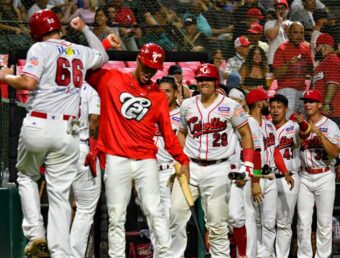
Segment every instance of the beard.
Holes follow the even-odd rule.
[[[262,115],[266,116],[270,114],[269,107],[262,107],[261,110]]]
[[[324,59],[323,58],[322,51],[317,51],[315,54],[314,59],[319,61],[320,60]]]

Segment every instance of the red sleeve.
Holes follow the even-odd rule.
[[[258,170],[262,171],[261,153],[261,151],[262,150],[258,149],[254,151],[254,170]],[[257,183],[261,180],[260,179],[253,177],[252,180],[253,183]]]
[[[86,76],[85,81],[89,83],[94,89],[98,90],[98,88],[100,83],[100,79],[103,78],[105,70],[100,68],[101,69],[93,70],[88,70]]]
[[[305,52],[308,63],[309,69],[312,69],[314,67],[313,62],[312,54],[310,49],[306,44],[306,47]]]
[[[339,85],[340,83],[340,74],[338,69],[334,69],[334,67],[340,67],[340,58],[336,55],[335,54],[330,56],[329,57],[327,61],[327,66],[325,66],[325,72],[324,70],[326,84],[334,83]]]
[[[273,65],[272,65],[274,69],[280,68],[281,66],[285,64],[285,57],[284,53],[283,48],[280,47],[276,50],[273,61]]]
[[[177,137],[173,131],[171,127],[170,118],[167,100],[166,100],[165,96],[161,98],[160,102],[160,110],[161,110],[159,119],[158,124],[160,130],[163,136],[165,144],[165,149],[171,154],[173,158],[181,164],[184,165],[189,164],[189,159],[184,153],[182,147],[181,147]]]
[[[278,148],[275,148],[274,155],[274,161],[277,167],[284,175],[288,173],[288,171],[286,167],[282,156]]]

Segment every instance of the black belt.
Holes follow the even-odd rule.
[[[166,170],[172,168],[172,164],[159,164],[159,170],[161,171]]]
[[[86,140],[80,139],[80,142],[84,143],[88,145],[89,145],[89,140],[88,139]]]
[[[205,160],[190,158],[191,160],[192,161],[196,163],[201,166],[208,166],[222,163],[223,162],[228,161],[228,158],[226,158],[218,160]]]
[[[277,179],[282,178],[285,176],[282,174],[275,174],[275,176]],[[293,174],[294,173],[288,172],[288,173],[291,177]]]

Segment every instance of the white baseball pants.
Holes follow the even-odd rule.
[[[209,233],[209,240],[211,257],[230,258],[230,244],[228,238],[228,206],[231,183],[228,178],[228,174],[230,170],[230,164],[226,162],[219,164],[204,167],[200,166],[196,163],[190,161],[190,187],[194,201],[201,195],[202,205],[204,211],[207,229]],[[174,253],[174,258],[184,257],[184,253],[187,243],[186,226],[191,214],[189,207],[177,180],[175,180],[171,198],[172,201],[170,217],[170,228],[172,240],[171,247]]]
[[[57,120],[50,120],[33,117],[28,116],[24,119],[19,141],[17,168],[19,172],[18,177],[19,191],[23,213],[23,231],[25,236],[30,240],[41,238],[45,238],[42,217],[40,213],[40,201],[38,189],[36,182],[40,177],[39,168],[44,163],[46,167],[46,172],[45,177],[46,181],[49,204],[47,236],[49,250],[52,258],[58,258],[69,257],[71,254],[69,237],[69,233],[71,218],[71,207],[69,201],[69,194],[71,185],[77,173],[77,163],[79,152],[79,137],[67,134],[67,121]]]
[[[274,254],[274,245],[276,234],[275,226],[276,224],[276,218],[277,196],[278,196],[276,180],[261,179],[260,184],[264,197],[263,201],[259,204],[256,211],[257,215],[256,221],[257,227],[257,242],[258,246],[257,255],[258,258],[267,258]]]
[[[298,243],[298,258],[308,258],[312,257],[311,234],[311,228],[314,204],[316,204],[317,216],[317,244],[317,250],[314,258],[323,258],[330,257],[332,249],[332,217],[335,195],[335,174],[333,168],[332,171],[318,174],[310,174],[304,171],[300,174],[300,187],[297,204],[298,214],[298,223],[297,227]]]
[[[159,172],[157,166],[156,159],[136,160],[110,155],[106,155],[106,169],[104,177],[105,186],[109,219],[109,257],[125,257],[125,225],[127,208],[131,195],[132,179],[135,183],[135,187],[142,204],[143,211],[145,215],[151,223],[151,227],[156,236],[159,252],[157,257],[173,257],[170,247],[171,242],[168,221],[165,216],[163,208],[160,201]]]
[[[87,143],[80,142],[80,150],[78,162],[78,172],[74,182],[73,182],[72,186],[77,207],[74,219],[72,225],[70,236],[70,240],[72,253],[72,258],[83,258],[85,254],[89,235],[98,200],[100,195],[101,185],[101,174],[100,169],[99,162],[97,162],[97,176],[93,177],[90,170],[88,166],[84,166],[85,159],[89,151],[89,147]]]
[[[276,255],[277,258],[288,258],[289,256],[292,235],[292,231],[291,227],[292,221],[294,215],[299,189],[299,183],[300,181],[298,173],[294,173],[292,176],[294,180],[294,188],[291,190],[284,177],[276,179],[277,186],[278,190],[277,209],[277,216],[276,220],[277,232],[275,245]]]

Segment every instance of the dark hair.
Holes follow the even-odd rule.
[[[264,77],[268,69],[267,60],[266,54],[262,48],[258,46],[252,46],[249,51],[246,59],[244,64],[246,68],[246,70],[248,74],[251,73],[252,68],[254,64],[253,59],[255,52],[258,49],[260,52],[261,58],[260,67],[263,75]]]
[[[280,94],[277,94],[275,95],[271,98],[269,100],[270,103],[274,102],[278,102],[284,104],[287,108],[288,106],[288,100],[285,96]]]
[[[174,77],[170,76],[163,76],[163,77],[159,79],[158,78],[156,82],[159,87],[161,83],[170,83],[173,89],[176,91],[178,90],[178,88]]]
[[[98,25],[96,22],[96,18],[98,13],[101,11],[102,11],[107,19],[109,19],[108,11],[107,13],[108,8],[105,9],[101,7],[100,7],[96,9],[95,14],[95,19],[94,24],[97,25]]]

